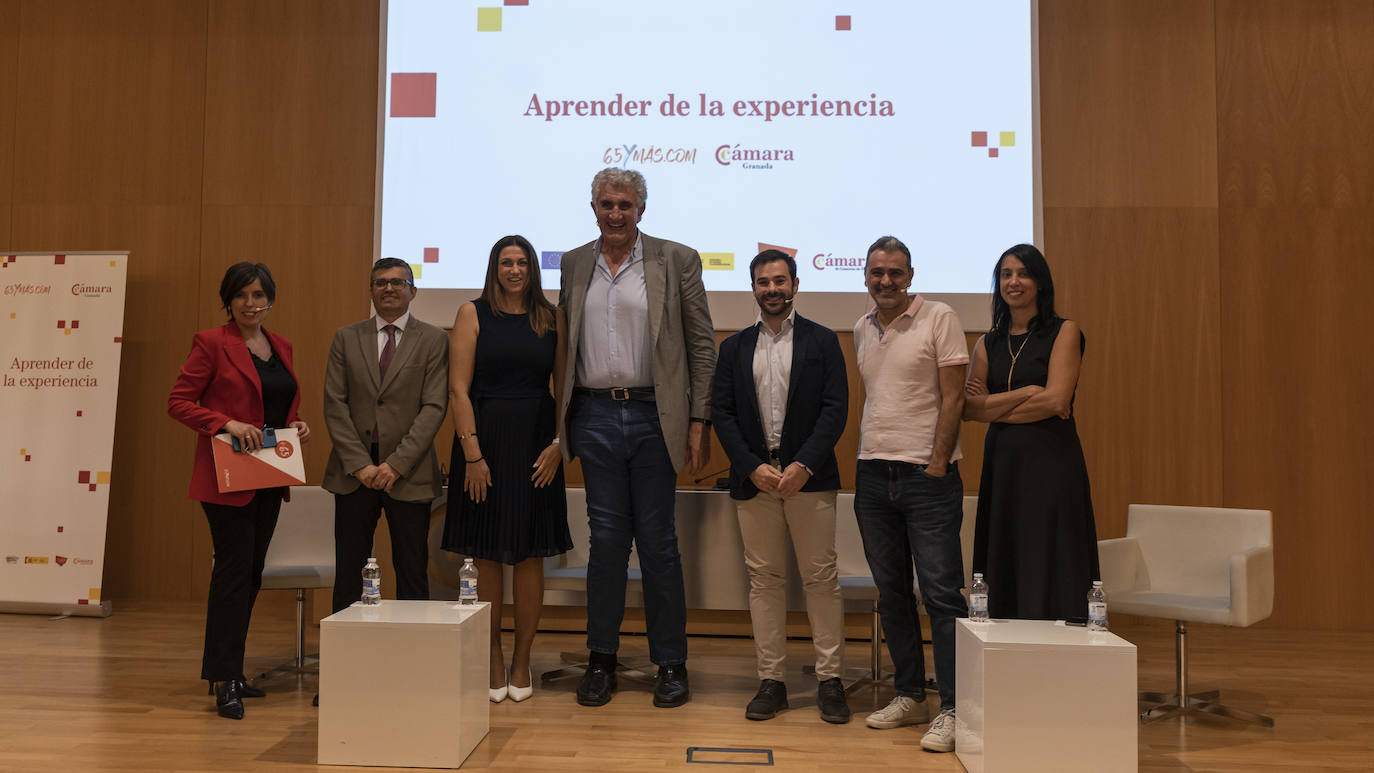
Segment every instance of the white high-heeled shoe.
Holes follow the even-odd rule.
[[[508,694],[510,688],[509,681],[509,675],[507,671],[506,676],[506,684],[499,688],[489,688],[489,701],[493,703],[499,703],[505,700]]]
[[[533,686],[532,673],[527,670],[527,677],[530,684],[525,687],[521,687],[511,684],[508,677],[508,686],[509,697],[516,702],[521,702],[531,697],[533,692]]]

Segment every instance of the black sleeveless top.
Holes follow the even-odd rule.
[[[550,395],[549,379],[553,369],[557,344],[557,331],[551,327],[544,336],[537,336],[531,327],[528,313],[497,315],[487,302],[479,298],[473,302],[478,315],[479,331],[475,351],[474,370],[470,395],[474,399],[527,399]]]

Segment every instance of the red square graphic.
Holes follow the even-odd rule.
[[[71,329],[75,329],[79,328],[79,320],[72,320],[71,325]]]
[[[58,532],[61,533],[64,531],[64,527],[62,526],[58,526],[57,529]]]
[[[93,484],[89,484],[89,492],[93,492],[97,490],[97,485],[92,483]]]
[[[428,247],[423,249],[423,263],[435,263],[439,262],[439,248],[435,247]]]
[[[55,265],[64,265],[66,256],[58,254],[54,256],[54,261]]]
[[[66,327],[66,321],[64,320],[58,320],[57,323],[57,327],[58,329],[62,329]]]
[[[972,139],[971,145],[974,147],[986,147],[988,133],[985,131],[974,131],[971,133]]]
[[[504,6],[528,6],[529,3],[528,0],[504,0]]]
[[[988,148],[988,155],[991,159],[999,156],[999,148]]]
[[[122,336],[117,336],[113,338],[113,342],[116,343],[122,343]]]
[[[390,117],[436,117],[437,73],[392,73]]]
[[[85,605],[89,604],[89,600],[87,599],[78,599],[76,603],[79,605]]]
[[[75,412],[77,417],[81,417],[83,415],[83,411],[79,410]]]
[[[78,484],[86,484],[90,483],[90,478],[91,474],[90,471],[80,471],[78,477]]]
[[[838,31],[851,31],[851,15],[837,15],[835,18],[835,29]]]
[[[26,462],[31,461],[31,455],[25,455],[25,460]]]

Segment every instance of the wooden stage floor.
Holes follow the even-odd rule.
[[[347,770],[316,767],[315,677],[262,681],[270,696],[247,702],[247,717],[239,722],[218,718],[198,676],[204,613],[198,604],[119,603],[108,620],[0,614],[0,771],[258,771]],[[924,726],[878,731],[865,728],[862,716],[891,697],[890,688],[852,693],[855,721],[841,727],[821,723],[814,707],[814,681],[800,672],[810,643],[791,641],[788,683],[794,708],[769,722],[746,722],[742,709],[756,688],[751,641],[741,638],[692,637],[689,666],[694,696],[690,705],[674,710],[653,709],[647,688],[625,683],[609,706],[591,710],[575,705],[573,679],[537,690],[531,701],[492,706],[491,732],[463,768],[528,771],[593,771],[720,770],[684,762],[688,746],[770,748],[777,768],[784,771],[963,770],[953,754],[924,754],[918,745]],[[1221,688],[1226,703],[1271,714],[1278,725],[1272,731],[1214,718],[1164,721],[1140,728],[1139,758],[1141,771],[1366,771],[1374,769],[1374,635],[1229,629],[1199,625],[1191,630],[1193,689]],[[1172,625],[1165,620],[1118,622],[1114,630],[1139,646],[1140,686],[1163,691],[1173,683]],[[288,658],[292,650],[292,616],[272,613],[256,619],[248,647],[250,675]],[[536,641],[536,668],[554,667],[560,650],[582,647],[579,635],[547,634]],[[866,662],[868,642],[853,641],[845,653],[851,666]],[[642,637],[630,636],[621,644],[624,655],[643,655],[648,651]]]

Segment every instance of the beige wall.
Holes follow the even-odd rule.
[[[1080,321],[1089,339],[1077,405],[1102,537],[1122,534],[1130,501],[1268,507],[1275,511],[1278,598],[1272,625],[1370,629],[1374,622],[1363,588],[1374,582],[1374,564],[1364,559],[1374,533],[1361,483],[1370,468],[1372,358],[1364,352],[1374,235],[1374,0],[1040,0],[1040,38],[1045,247],[1058,283],[1061,312]],[[374,0],[149,0],[65,2],[0,0],[0,250],[132,250],[105,580],[108,598],[202,598],[211,562],[208,535],[198,508],[184,497],[193,438],[165,416],[165,396],[195,330],[220,322],[214,291],[226,264],[251,257],[270,264],[282,288],[269,325],[295,342],[305,419],[322,431],[319,396],[325,351],[334,329],[367,311],[361,268],[370,260],[376,134],[378,5]],[[983,428],[966,427],[964,477],[975,488]],[[323,432],[307,456],[312,479],[318,479],[328,447]],[[852,461],[858,408],[839,453]]]

